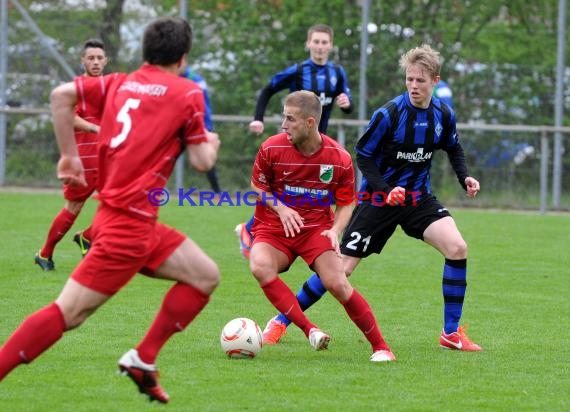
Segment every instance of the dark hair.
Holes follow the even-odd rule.
[[[146,27],[143,37],[143,60],[149,64],[162,65],[169,65],[177,62],[181,59],[183,55],[188,53],[192,46],[192,30],[189,24],[186,20],[176,17],[163,17],[153,21]]]
[[[96,38],[92,38],[85,41],[83,48],[84,53],[87,48],[99,48],[103,50],[105,50],[105,46],[102,40]]]

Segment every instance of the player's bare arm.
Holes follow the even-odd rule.
[[[187,146],[187,153],[189,161],[192,167],[201,172],[206,172],[212,168],[215,164],[217,159],[217,147],[209,141],[198,144],[192,144]]]
[[[55,88],[50,95],[50,106],[52,114],[53,126],[61,156],[58,163],[57,172],[58,179],[62,180],[66,184],[86,186],[83,166],[79,157],[74,132],[75,106],[77,99],[77,92],[74,82],[68,82]]]
[[[252,182],[251,185],[252,189],[258,194],[258,198],[264,201],[264,206],[272,210],[277,213],[284,227],[286,237],[294,237],[304,225],[304,219],[298,212],[284,204],[272,193],[259,188]]]
[[[90,122],[77,115],[75,115],[74,122],[74,129],[79,130],[90,133],[99,133],[100,127],[99,125]]]
[[[214,132],[206,131],[206,135],[209,143],[213,146],[217,153],[221,144],[221,140],[219,138],[219,134]]]

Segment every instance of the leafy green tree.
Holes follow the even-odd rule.
[[[476,2],[459,2],[455,0],[403,0],[399,2],[371,1],[370,20],[379,28],[369,35],[367,115],[386,100],[403,91],[403,76],[398,66],[398,57],[406,50],[427,41],[440,51],[446,60],[441,76],[452,85],[460,121],[472,121],[510,123],[553,124],[558,0],[545,0],[539,3],[516,0],[501,2],[483,0]],[[360,67],[361,1],[354,0],[187,0],[188,17],[194,28],[196,41],[189,60],[209,81],[216,113],[252,115],[258,92],[275,72],[307,57],[304,47],[307,28],[316,23],[328,23],[335,29],[336,54],[332,57],[346,68],[355,101],[359,98],[358,82]],[[139,41],[144,26],[152,15],[179,15],[179,0],[140,0],[139,10],[123,0],[110,0],[100,3],[84,0],[76,0],[73,7],[66,0],[19,0],[41,29],[58,43],[58,48],[72,67],[76,68],[79,51],[84,38],[100,36],[107,44],[111,70],[132,70],[141,63],[139,47],[125,44],[121,31]],[[30,51],[10,56],[10,70],[22,73],[44,73],[56,78],[66,79],[65,75],[52,61],[45,65],[47,53],[13,8],[9,12],[11,45],[27,45]],[[267,114],[280,114],[280,99],[273,99]]]
[[[117,61],[121,44],[121,37],[120,26],[122,22],[124,0],[107,0],[107,6],[102,13],[102,25],[100,29],[100,37],[106,45],[106,50],[108,58],[112,61]]]

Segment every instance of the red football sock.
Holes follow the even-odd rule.
[[[82,235],[82,236],[89,241],[93,240],[92,239],[91,230],[91,226],[83,230]]]
[[[31,362],[55,343],[61,338],[65,329],[65,324],[63,316],[58,306],[54,302],[27,317],[21,324],[12,334],[0,349],[0,381],[9,373],[20,364]]]
[[[47,258],[52,256],[56,245],[65,235],[73,225],[77,217],[66,209],[64,207],[54,219],[49,230],[46,242],[40,252],[41,257]]]
[[[385,342],[371,308],[367,301],[359,293],[355,288],[352,294],[348,300],[342,304],[351,319],[363,333],[372,346],[373,352],[380,350],[390,350],[389,346]]]
[[[276,309],[282,313],[303,331],[308,338],[310,329],[316,327],[306,316],[303,312],[296,297],[289,287],[277,276],[274,280],[262,286],[261,287],[266,296]]]
[[[205,307],[209,300],[209,296],[189,285],[181,283],[177,283],[169,290],[165,296],[161,307],[155,319],[144,338],[136,348],[140,357],[145,363],[154,364],[157,356],[163,346],[174,333],[183,331],[187,326],[200,312]]]

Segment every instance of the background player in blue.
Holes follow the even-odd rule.
[[[468,197],[475,197],[480,189],[479,182],[468,174],[464,153],[457,136],[455,114],[451,108],[432,95],[434,87],[438,82],[441,65],[440,55],[427,44],[409,51],[400,57],[400,66],[404,70],[407,92],[391,100],[375,111],[367,129],[359,140],[356,147],[358,166],[363,174],[360,198],[366,198],[355,209],[343,236],[341,244],[345,272],[349,277],[363,257],[380,252],[399,224],[407,235],[422,240],[439,251],[444,257],[442,289],[444,304],[444,326],[440,338],[440,345],[445,348],[463,351],[480,351],[482,347],[470,341],[460,323],[467,283],[467,246],[449,212],[431,193],[430,180],[431,159],[434,151],[440,149],[446,151],[460,184],[466,191]]]
[[[433,95],[446,104],[451,108],[453,108],[453,97],[452,90],[447,82],[440,79],[436,84],[434,88]]]
[[[314,92],[319,98],[323,109],[321,120],[318,128],[320,132],[325,133],[332,110],[334,101],[346,113],[351,113],[353,108],[352,100],[345,71],[342,66],[329,61],[329,55],[333,47],[333,30],[329,25],[318,24],[309,28],[307,37],[306,46],[310,54],[310,58],[300,63],[291,66],[273,76],[270,82],[262,90],[258,98],[254,118],[250,125],[250,132],[260,134],[264,131],[263,119],[266,108],[271,97],[278,92],[287,89],[291,92],[299,90],[306,90]]]
[[[216,140],[216,142],[219,138],[218,134],[214,132],[214,128],[212,116],[213,112],[209,96],[208,87],[204,78],[193,70],[187,63],[181,75],[181,76],[193,81],[198,84],[203,93],[205,110],[204,119],[204,123],[206,127],[209,141]],[[213,192],[218,193],[222,192],[216,168],[212,167],[206,174]]]
[[[264,132],[263,117],[270,98],[280,91],[287,89],[291,92],[302,90],[312,91],[318,96],[322,106],[322,114],[318,129],[322,133],[326,133],[329,119],[335,102],[344,113],[351,113],[353,108],[352,99],[345,70],[342,66],[329,61],[329,55],[333,47],[334,31],[329,25],[318,24],[310,27],[307,34],[307,38],[305,46],[310,55],[309,59],[289,67],[273,76],[269,83],[262,89],[257,101],[254,119],[249,126],[251,132],[258,135]],[[253,224],[253,217],[246,223],[238,224],[235,229],[236,234],[240,240],[240,251],[247,260],[251,246],[251,228]]]

